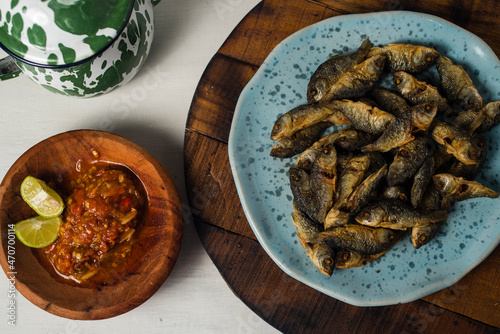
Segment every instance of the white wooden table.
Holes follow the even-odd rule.
[[[50,136],[73,129],[94,129],[105,130],[124,136],[145,148],[163,163],[172,176],[181,196],[185,218],[185,234],[179,259],[171,275],[156,294],[142,305],[127,313],[111,319],[95,321],[73,321],[49,314],[30,303],[20,293],[16,293],[16,327],[8,325],[9,284],[5,275],[0,273],[0,315],[0,333],[150,333],[275,333],[276,331],[245,306],[228,288],[202,247],[190,218],[186,195],[183,171],[183,142],[186,119],[195,88],[207,64],[236,25],[260,1],[254,0],[163,0],[155,9],[155,38],[149,58],[140,73],[127,85],[107,95],[91,99],[76,99],[54,95],[39,87],[24,76],[0,83],[0,178],[4,176],[16,159],[32,146]]]

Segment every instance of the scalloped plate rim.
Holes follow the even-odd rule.
[[[283,40],[271,51],[257,71],[244,88],[241,93],[235,109],[228,141],[228,149],[230,165],[238,194],[246,217],[258,241],[265,251],[280,269],[290,276],[317,290],[341,301],[356,306],[364,307],[392,305],[414,301],[455,284],[459,281],[486,258],[500,243],[500,234],[488,250],[484,252],[465,270],[461,274],[453,276],[440,282],[436,281],[415,293],[390,300],[378,301],[365,301],[354,298],[350,295],[334,292],[314,282],[302,272],[297,272],[284,265],[255,223],[255,218],[249,206],[247,195],[241,182],[241,176],[237,164],[235,150],[235,132],[238,124],[234,120],[242,115],[242,102],[250,89],[264,74],[263,70],[274,56],[291,40],[295,39],[300,34],[329,22],[350,20],[351,19],[371,18],[383,15],[408,16],[421,16],[422,20],[427,19],[443,25],[455,27],[484,47],[484,52],[496,57],[492,49],[478,36],[453,23],[434,15],[410,11],[387,11],[385,12],[341,15],[328,18],[298,30]],[[348,270],[356,270],[356,267]],[[497,56],[497,62],[500,63]]]

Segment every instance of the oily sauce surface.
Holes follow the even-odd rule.
[[[59,237],[53,244],[43,249],[41,254],[50,264],[57,273],[64,278],[80,283],[89,284],[93,277],[99,276],[99,281],[101,285],[109,284],[112,277],[101,272],[112,272],[125,262],[132,250],[133,244],[133,237],[137,229],[143,209],[144,196],[134,181],[134,177],[120,168],[97,166],[91,166],[87,172],[79,173],[76,179],[71,180],[69,188],[74,190],[66,200],[66,207],[63,213],[63,222],[59,230]]]

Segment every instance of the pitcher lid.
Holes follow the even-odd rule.
[[[45,67],[63,67],[82,62],[103,50],[119,36],[126,25],[133,9],[135,0],[2,0],[0,4],[0,46],[12,56],[28,64]]]

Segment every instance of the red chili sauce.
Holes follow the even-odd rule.
[[[106,169],[93,166],[72,184],[73,193],[67,198],[65,210],[63,214],[63,222],[59,229],[59,237],[53,244],[45,248],[47,258],[57,272],[67,278],[82,282],[96,274],[104,262],[109,263],[111,258],[111,265],[116,266],[115,259],[124,258],[131,252],[131,243],[127,247],[122,247],[134,234],[141,211],[142,198],[131,177],[126,173],[118,169]]]

